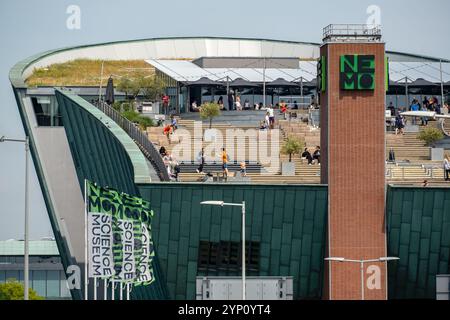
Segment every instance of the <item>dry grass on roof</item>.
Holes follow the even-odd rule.
[[[25,82],[30,86],[100,86],[102,60],[82,59],[77,59],[66,62],[53,64],[47,67],[35,69],[30,77]],[[148,75],[153,75],[155,71],[154,67],[142,60],[105,60],[104,64],[102,85],[105,86],[110,75],[112,75],[114,80],[118,81],[122,77],[133,78],[143,74]]]

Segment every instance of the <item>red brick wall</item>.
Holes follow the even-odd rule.
[[[385,210],[385,71],[385,48],[383,43],[332,43],[322,46],[321,55],[327,56],[327,93],[321,95],[321,109],[322,183],[328,184],[329,218],[329,239],[328,256],[343,257],[350,259],[370,259],[386,256],[386,240],[384,220]],[[346,54],[375,54],[375,91],[340,91],[339,74],[340,56]],[[359,264],[344,262],[326,262],[325,296],[330,299],[361,299],[361,280]],[[386,263],[369,263],[364,267],[375,264],[381,268],[381,290],[365,288],[365,299],[386,299]],[[369,275],[365,273],[364,284]]]

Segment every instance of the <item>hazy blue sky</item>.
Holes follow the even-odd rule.
[[[0,52],[0,136],[23,137],[23,130],[8,78],[8,72],[15,63],[31,55],[50,49],[81,44],[150,37],[193,36],[215,36],[248,37],[294,40],[321,43],[322,27],[332,23],[366,23],[368,6],[376,4],[380,8],[384,39],[387,43],[388,50],[392,50],[450,58],[449,23],[450,1],[446,0],[328,0],[315,1],[285,0],[270,1],[262,0],[219,0],[168,0],[164,1],[114,0],[69,0],[0,0],[0,38],[2,42]],[[3,143],[0,147],[0,240],[11,238],[21,238],[23,233],[23,191],[24,169],[23,146]],[[34,239],[52,234],[36,177],[33,169],[31,188],[31,234]],[[69,30],[66,26],[68,5],[78,5],[81,10],[81,30]]]

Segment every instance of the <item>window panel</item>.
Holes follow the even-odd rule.
[[[46,271],[40,271],[34,270],[33,272],[33,276],[32,287],[37,293],[37,294],[41,296],[46,297]]]
[[[47,271],[47,275],[46,288],[47,297],[55,298],[56,297],[60,297],[60,272],[58,271]]]

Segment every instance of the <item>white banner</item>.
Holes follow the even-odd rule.
[[[118,229],[120,230],[122,243],[122,263],[121,270],[117,278],[121,280],[126,282],[131,281],[136,277],[135,263],[134,246],[134,238],[133,221],[127,220],[118,220]]]
[[[152,280],[152,276],[150,270],[150,233],[148,227],[144,223],[141,225],[142,237],[142,253],[139,260],[138,265],[138,271],[137,278],[135,284],[138,284],[150,282]]]
[[[112,277],[114,273],[113,255],[112,246],[113,242],[112,221],[111,215],[102,213],[94,213],[92,212],[88,214],[88,255],[89,277]]]

